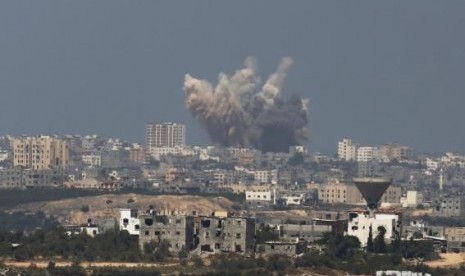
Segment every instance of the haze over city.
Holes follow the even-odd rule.
[[[142,142],[144,124],[156,121],[172,121],[186,123],[188,130],[188,144],[208,144],[206,131],[186,109],[183,87],[185,73],[215,84],[220,71],[232,75],[249,55],[258,60],[262,85],[268,75],[272,74],[283,57],[290,57],[295,61],[289,71],[282,90],[285,98],[295,95],[309,99],[309,148],[313,151],[334,152],[334,146],[341,137],[350,137],[365,144],[377,144],[395,141],[414,147],[419,152],[463,151],[465,147],[465,129],[460,125],[465,112],[461,105],[465,99],[465,79],[463,75],[465,63],[464,1],[375,1],[354,1],[348,2],[318,1],[289,3],[285,1],[238,1],[220,3],[216,1],[139,1],[135,3],[123,1],[1,1],[0,6],[0,97],[0,135],[34,135],[42,133],[93,133]]]

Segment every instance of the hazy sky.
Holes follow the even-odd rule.
[[[334,152],[339,138],[350,137],[363,144],[372,145],[393,141],[409,145],[423,152],[457,151],[465,152],[465,18],[465,1],[372,1],[155,1],[15,1],[0,1],[0,135],[10,134],[73,133],[115,136],[134,141],[143,141],[145,122],[169,120],[188,124],[188,143],[206,143],[207,137],[200,126],[185,109],[182,87],[185,73],[215,82],[219,71],[233,73],[248,55],[258,59],[260,73],[264,78],[273,71],[282,57],[291,56],[295,62],[289,73],[284,89],[286,95],[296,94],[310,99],[310,147],[312,151]]]

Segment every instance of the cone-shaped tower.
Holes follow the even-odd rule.
[[[360,178],[354,178],[353,180],[355,184],[361,193],[364,198],[367,202],[367,206],[370,211],[374,211],[378,206],[379,201],[386,190],[392,183],[392,179],[388,178],[374,177],[362,177]]]

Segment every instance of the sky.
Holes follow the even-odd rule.
[[[200,125],[185,108],[183,82],[185,73],[215,83],[219,72],[234,73],[248,56],[256,57],[260,75],[264,78],[274,71],[282,57],[293,57],[294,63],[287,76],[283,91],[286,97],[294,94],[310,99],[309,150],[334,154],[338,140],[347,137],[363,145],[376,145],[389,142],[398,142],[412,147],[419,152],[465,152],[465,1],[414,0],[410,1],[270,1],[124,1],[110,0],[88,1],[36,1],[6,0],[0,3],[0,135],[75,134],[96,134],[140,142],[144,141],[144,124],[151,122],[173,121],[186,124],[188,144],[208,144],[208,137]]]

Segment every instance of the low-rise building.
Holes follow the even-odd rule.
[[[253,171],[253,173],[254,179],[256,184],[277,184],[278,177],[278,173],[277,170],[256,170],[258,171]]]
[[[38,170],[29,169],[25,169],[21,167],[14,167],[7,169],[0,169],[0,188],[8,189],[19,188],[51,188],[62,187],[64,182],[66,178],[65,172],[60,169]]]
[[[177,214],[167,214],[153,212],[139,216],[139,218],[141,223],[139,239],[139,245],[143,251],[145,244],[152,242],[158,244],[164,241],[168,243],[168,248],[171,253],[177,253],[183,250],[189,251],[193,246],[194,242],[194,216],[189,216]]]
[[[423,203],[423,194],[417,191],[407,191],[406,196],[401,198],[401,203],[403,207],[416,207],[421,204]]]
[[[465,215],[465,197],[460,195],[455,196],[451,195],[447,195],[447,196],[442,197],[435,201],[435,205],[433,209],[433,214],[439,216],[452,217]]]
[[[82,156],[82,161],[85,165],[90,166],[96,167],[100,167],[102,163],[102,159],[101,155],[95,154],[85,154],[83,155]]]
[[[444,233],[445,231],[445,236],[447,243],[447,250],[453,252],[465,252],[465,227],[446,227]]]
[[[345,204],[357,204],[362,201],[362,197],[355,185],[351,185],[343,183],[335,182],[331,182],[320,186],[318,193],[318,198],[320,202],[325,203],[338,204],[336,203]]]
[[[298,239],[291,241],[269,241],[264,244],[259,246],[259,252],[261,251],[265,254],[284,254],[290,257],[294,257],[301,254],[305,253],[307,248],[307,242]]]
[[[284,195],[281,197],[284,202],[284,204],[288,206],[293,205],[301,205],[305,203],[307,197],[307,193],[301,192],[297,192],[293,193]]]
[[[300,240],[313,241],[318,239],[322,237],[324,233],[328,232],[332,232],[332,225],[304,224],[282,224],[278,226],[279,234],[280,238],[287,239],[296,238]]]
[[[377,236],[382,226],[386,230],[385,235],[385,239],[388,244],[395,238],[400,236],[401,232],[401,219],[400,214],[396,213],[385,213],[379,212],[375,213],[372,218],[366,210],[355,210],[351,212],[350,211],[349,216],[348,225],[346,235],[354,236],[358,238],[362,246],[366,246],[367,244],[370,231],[371,230],[373,239]]]
[[[254,252],[255,223],[255,219],[243,217],[200,217],[198,222],[197,233],[199,244],[201,252],[226,252],[249,253]]]
[[[121,209],[120,212],[120,216],[119,229],[128,231],[130,235],[139,235],[140,233],[140,221],[137,215],[137,211],[136,210],[126,209]]]
[[[245,191],[246,201],[249,206],[260,207],[260,206],[264,207],[276,204],[276,195],[275,190],[267,189],[263,189],[265,190],[249,190]]]

